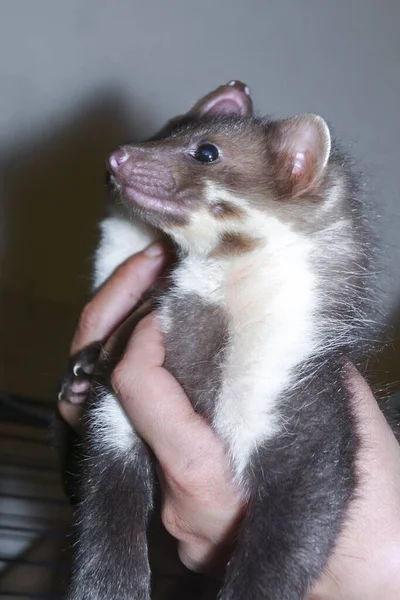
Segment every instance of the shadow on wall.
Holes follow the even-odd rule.
[[[49,397],[53,395],[57,379],[64,365],[70,338],[79,310],[87,297],[90,284],[91,256],[97,240],[97,224],[104,206],[105,157],[118,144],[143,138],[144,131],[139,114],[134,125],[128,115],[135,115],[135,107],[126,107],[119,96],[106,91],[97,94],[62,122],[52,122],[37,136],[15,149],[0,148],[0,169],[3,174],[3,239],[1,245],[4,249],[0,258],[1,315],[7,315],[0,322],[0,389],[30,395]]]
[[[80,303],[87,289],[87,281],[82,279],[88,272],[88,264],[82,269],[84,262],[91,254],[95,237],[95,224],[102,211],[105,159],[110,150],[127,139],[137,139],[141,134],[140,127],[133,127],[128,118],[127,112],[118,97],[108,94],[100,94],[56,128],[49,125],[40,137],[30,141],[15,152],[4,152],[1,168],[4,172],[6,233],[7,243],[1,277],[14,288],[25,284],[35,295],[72,304]],[[81,277],[76,278],[80,270]]]

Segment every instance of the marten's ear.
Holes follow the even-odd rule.
[[[272,135],[270,149],[279,193],[283,195],[299,196],[306,192],[311,193],[316,190],[323,174],[329,158],[331,149],[331,138],[329,129],[324,119],[316,115],[306,114],[277,122],[272,127]]]
[[[149,140],[156,140],[166,138],[176,129],[187,124],[192,123],[201,118],[209,116],[238,115],[236,116],[252,116],[253,112],[253,106],[249,89],[244,83],[235,80],[219,87],[202,98],[185,114],[173,118],[157,133]]]
[[[197,102],[187,114],[196,118],[208,116],[221,116],[226,115],[249,116],[253,115],[253,107],[249,88],[242,82],[234,80],[226,84],[219,87],[202,98]]]

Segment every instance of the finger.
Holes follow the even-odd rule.
[[[138,302],[143,294],[156,279],[161,272],[166,263],[167,253],[165,246],[157,241],[144,251],[129,258],[121,265],[117,269],[86,306],[83,311],[71,345],[71,354],[73,355],[92,343],[104,340],[129,313]]]
[[[398,445],[393,432],[372,391],[367,382],[353,365],[349,364],[347,367],[347,372],[348,376],[347,381],[349,389],[351,393],[351,402],[356,414],[357,425],[360,433],[363,438],[368,438],[370,442],[375,443],[382,438],[385,444],[392,446],[394,443],[396,450]],[[382,447],[381,441],[376,445]]]
[[[353,365],[348,365],[347,381],[359,439],[358,457],[356,462],[357,484],[357,492],[348,509],[347,517],[341,532],[335,544],[335,549],[323,574],[314,587],[310,600],[317,600],[341,598],[378,598],[370,572],[380,573],[380,581],[392,582],[397,580],[398,568],[399,511],[400,483],[400,449],[397,441],[384,416],[368,384]],[[393,593],[387,588],[383,594],[384,598],[398,598],[398,589]]]
[[[147,316],[153,307],[152,299],[143,302],[116,328],[103,345],[99,360],[100,364],[103,359],[107,359],[111,356],[117,357],[122,355],[136,326],[144,316]]]
[[[112,380],[114,388],[126,412],[140,434],[152,448],[161,466],[169,468],[173,465],[178,470],[197,460],[201,461],[210,445],[219,443],[208,423],[195,412],[182,388],[175,379],[163,366],[165,354],[162,335],[157,325],[155,313],[145,316],[136,328],[127,346],[124,357],[114,371]]]

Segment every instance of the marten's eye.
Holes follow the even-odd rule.
[[[210,143],[205,143],[200,145],[199,146],[193,156],[199,162],[206,164],[216,161],[219,157],[219,152],[218,148],[214,145]]]

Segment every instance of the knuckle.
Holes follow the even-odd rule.
[[[162,521],[166,530],[175,538],[180,541],[187,541],[192,538],[192,533],[186,521],[180,517],[178,513],[170,503],[165,503],[162,509]]]
[[[197,562],[192,555],[191,549],[185,544],[179,544],[178,549],[178,555],[181,562],[186,568],[192,571],[196,572],[198,566]]]
[[[114,368],[111,374],[111,384],[114,391],[121,400],[125,399],[128,397],[132,398],[136,397],[140,388],[140,383],[133,367],[132,369],[132,364],[123,358]]]
[[[173,489],[179,494],[193,500],[201,498],[205,504],[210,496],[215,489],[216,483],[214,478],[214,474],[204,462],[201,457],[196,454],[193,456],[183,456],[173,464],[162,464],[163,470],[170,486]]]
[[[201,572],[206,565],[212,549],[207,546],[203,548],[203,545],[188,543],[184,543],[180,542],[178,545],[178,555],[183,565],[192,571],[197,572]]]
[[[113,388],[117,393],[121,393],[126,385],[126,366],[123,358],[114,368],[111,374],[111,384]]]
[[[169,485],[175,492],[188,498],[196,498],[199,494],[199,482],[194,469],[190,469],[190,464],[178,462],[174,465],[166,464],[161,461],[162,468]]]

